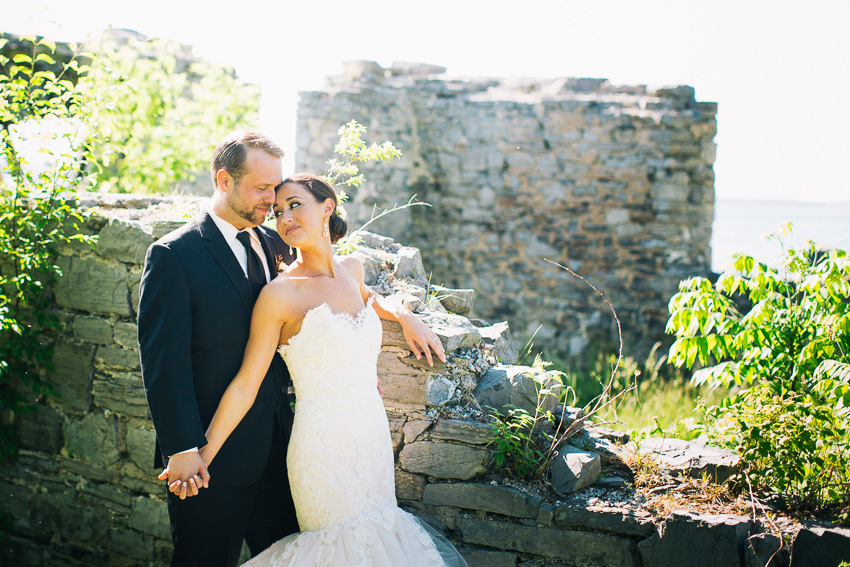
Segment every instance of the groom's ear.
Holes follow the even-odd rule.
[[[216,174],[216,179],[218,188],[225,192],[229,192],[232,187],[232,177],[224,168],[220,168]]]

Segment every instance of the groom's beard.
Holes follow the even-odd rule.
[[[253,225],[261,225],[265,220],[271,205],[263,203],[256,205],[251,205],[242,198],[240,191],[236,190],[230,192],[227,197],[227,204],[232,211],[242,218],[246,220]],[[261,210],[257,210],[257,206],[262,206]]]

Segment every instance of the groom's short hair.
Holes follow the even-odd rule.
[[[215,149],[210,162],[210,170],[214,187],[217,182],[217,173],[221,168],[228,172],[236,185],[247,172],[247,154],[249,149],[257,148],[279,158],[284,157],[284,151],[266,135],[256,129],[244,129],[232,132],[225,136]]]

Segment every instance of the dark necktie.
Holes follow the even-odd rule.
[[[237,234],[237,239],[241,242],[245,249],[247,254],[247,267],[248,279],[254,293],[255,300],[259,294],[261,289],[267,282],[264,274],[265,270],[259,257],[254,251],[250,241],[250,236],[247,231],[242,231]]]

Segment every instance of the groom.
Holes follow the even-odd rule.
[[[229,133],[216,148],[210,163],[214,192],[209,210],[181,228],[161,238],[148,249],[141,281],[138,325],[142,372],[147,399],[157,437],[156,468],[168,463],[168,482],[183,481],[182,495],[167,494],[174,550],[171,566],[236,566],[244,539],[254,555],[298,528],[286,474],[285,454],[293,413],[285,396],[290,376],[280,357],[274,357],[252,408],[227,440],[208,472],[196,449],[206,444],[205,432],[225,390],[238,371],[248,339],[252,310],[259,288],[276,275],[279,261],[292,262],[292,252],[275,231],[261,226],[274,202],[276,186],[282,182],[281,149],[261,132],[246,130]],[[200,490],[192,478],[198,471],[210,485]]]

